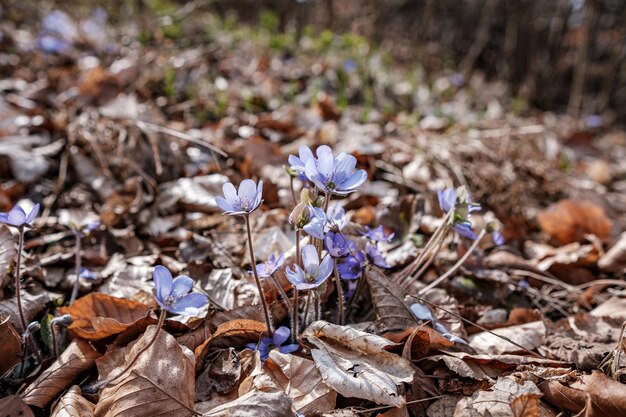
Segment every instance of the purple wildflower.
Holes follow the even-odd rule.
[[[309,244],[302,249],[302,260],[304,269],[295,263],[293,271],[289,266],[285,271],[289,281],[299,290],[307,290],[315,288],[322,284],[331,274],[333,267],[333,262],[331,257],[327,256],[320,262],[317,252],[314,246]]]
[[[27,215],[23,208],[18,205],[14,206],[8,213],[0,213],[0,222],[10,226],[18,228],[26,226],[26,227],[30,227],[30,224],[38,214],[40,208],[40,204],[36,204],[30,211]]]
[[[343,153],[339,154],[336,158],[333,156],[332,151],[328,146],[324,145],[318,148],[316,152],[318,159],[310,158],[304,161],[305,170],[304,171],[308,179],[312,181],[319,189],[327,193],[341,195],[346,195],[356,190],[357,187],[364,183],[367,178],[367,173],[363,170],[356,170],[356,157]]]
[[[355,248],[355,244],[351,241],[346,239],[344,235],[340,233],[328,232],[324,240],[325,247],[331,257],[336,258],[343,258],[349,255]]]
[[[472,224],[468,221],[464,222],[458,222],[453,225],[453,229],[460,235],[466,237],[470,239],[475,240],[477,239],[477,236],[472,229]]]
[[[227,215],[247,215],[258,208],[262,201],[262,192],[263,180],[259,181],[258,186],[252,179],[246,179],[241,182],[238,193],[233,184],[229,182],[223,185],[223,189],[224,197],[220,196],[216,197],[216,203]]]
[[[270,351],[275,348],[278,348],[281,353],[288,354],[300,349],[298,344],[291,344],[283,345],[288,339],[290,335],[290,328],[281,325],[274,333],[273,338],[267,337],[263,338],[258,344],[251,343],[246,345],[246,347],[252,350],[259,350],[261,361],[265,361],[269,356]]]
[[[391,266],[387,263],[376,245],[367,244],[366,250],[367,254],[370,259],[372,263],[381,268],[390,268]]]
[[[156,289],[156,294],[155,298],[157,302],[162,308],[171,313],[188,316],[197,316],[202,308],[208,301],[206,295],[199,293],[188,293],[192,290],[193,284],[193,280],[186,276],[182,275],[173,279],[172,275],[168,269],[160,265],[155,267],[153,277]]]
[[[499,230],[494,230],[491,235],[493,243],[498,246],[506,244],[505,243],[505,239],[504,237]]]
[[[281,254],[277,259],[273,253],[266,262],[260,263],[256,265],[256,269],[257,273],[260,278],[265,278],[269,277],[277,271],[283,265],[284,261],[284,254]]]
[[[384,229],[382,225],[380,225],[374,229],[370,229],[367,225],[366,227],[366,231],[362,234],[369,239],[376,242],[390,242],[394,236],[393,232],[386,234]]]
[[[350,256],[345,259],[343,263],[338,264],[337,268],[341,279],[348,280],[353,280],[357,279],[361,277],[363,272],[363,267],[366,260],[364,252],[359,250],[355,252],[354,256]]]

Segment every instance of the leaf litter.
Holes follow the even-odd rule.
[[[50,15],[65,22],[65,38],[34,48],[14,26],[3,30],[10,42],[0,44],[2,61],[26,64],[3,67],[0,137],[0,211],[42,204],[42,213],[27,231],[23,248],[14,244],[21,230],[0,225],[0,335],[1,409],[12,415],[94,416],[187,415],[220,416],[366,415],[411,416],[542,416],[583,414],[589,417],[626,415],[626,342],[623,331],[626,214],[623,210],[626,134],[617,128],[586,131],[567,115],[518,114],[488,95],[494,85],[477,76],[466,88],[438,89],[451,75],[444,72],[433,83],[417,80],[421,104],[401,105],[408,97],[392,87],[409,79],[407,71],[385,63],[377,49],[350,46],[340,34],[327,46],[308,36],[300,52],[281,54],[270,45],[271,33],[241,24],[242,37],[211,12],[201,11],[184,30],[191,39],[202,17],[212,22],[208,44],[170,39],[175,49],[160,43],[117,43],[126,27],[115,28],[95,14],[80,24],[62,11]],[[337,282],[331,277],[312,293],[307,321],[289,343],[298,349],[284,354],[273,344],[265,361],[247,345],[261,346],[271,330],[260,301],[267,300],[273,326],[294,326],[291,308],[296,295],[284,269],[299,262],[290,215],[302,187],[299,177],[286,175],[284,167],[302,145],[352,154],[369,181],[340,201],[348,222],[341,233],[355,243],[347,259],[363,252],[364,262],[336,261],[357,277]],[[154,298],[153,271],[156,265],[196,278],[191,294],[204,294],[210,306],[197,315],[171,317],[160,324],[150,312],[167,299]],[[219,201],[224,183],[263,179],[263,199],[249,219],[223,216]],[[252,248],[260,261],[286,253],[275,277],[287,300],[269,278],[256,285],[248,252]],[[450,230],[438,192],[462,185],[472,197],[458,197]],[[91,220],[101,225],[76,243],[67,227]],[[471,215],[470,232],[486,231],[475,245],[462,234],[474,201],[484,209]],[[395,235],[388,242],[370,241],[363,233],[380,225]],[[568,140],[579,133],[594,136],[593,152]],[[345,91],[365,91],[388,109],[377,108],[355,92],[346,103]],[[21,323],[15,293],[19,292],[28,330]],[[306,185],[334,191],[335,184],[309,181]],[[111,378],[116,382],[93,393],[93,385]],[[16,257],[21,248],[22,265],[16,289]],[[81,297],[67,306],[75,281]],[[483,112],[487,106],[500,108],[499,118]],[[243,238],[249,225],[255,238],[252,245]],[[93,38],[85,28],[107,32]]]

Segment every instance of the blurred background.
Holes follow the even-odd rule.
[[[245,34],[234,29],[233,36],[262,37],[269,46],[287,54],[317,53],[322,56],[335,46],[353,49],[355,62],[376,52],[390,67],[406,69],[421,81],[432,82],[443,73],[450,73],[453,85],[463,86],[476,76],[502,83],[501,92],[508,108],[520,111],[535,109],[567,113],[575,118],[587,117],[590,124],[599,123],[598,115],[603,115],[603,123],[624,122],[626,115],[626,2],[622,0],[484,0],[341,0],[198,0],[189,2],[168,0],[116,1],[92,2],[88,1],[60,2],[4,0],[0,10],[2,21],[2,49],[11,43],[28,43],[26,32],[39,39],[39,46],[57,54],[69,42],[85,41],[85,34],[94,44],[103,43],[105,32],[109,43],[129,44],[131,35],[146,45],[164,40],[185,45],[212,44],[219,35],[218,27],[235,29],[239,25],[250,26]],[[56,9],[67,12],[71,22],[48,17],[47,29],[45,18]],[[7,60],[0,63],[6,73]],[[366,99],[348,96],[347,100]]]

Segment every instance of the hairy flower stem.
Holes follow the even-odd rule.
[[[137,361],[141,355],[151,347],[157,339],[164,324],[166,316],[166,311],[162,309],[160,314],[155,333],[151,340],[140,350],[126,367],[119,373],[115,377],[104,380],[96,384],[92,388],[99,390],[104,388],[118,379],[128,372]]]
[[[258,276],[256,269],[256,261],[253,248],[251,229],[249,220],[249,216],[244,216],[246,226],[248,241],[249,251],[253,274],[259,293],[263,309],[269,337],[273,337],[274,330],[273,329],[269,307],[265,298],[261,282]]]
[[[292,314],[292,322],[291,343],[297,343],[299,334],[298,317],[299,292],[294,286],[294,296]]]
[[[466,253],[447,271],[441,276],[431,283],[419,291],[418,290],[418,295],[421,295],[440,284],[440,283],[448,278],[461,267],[478,245],[486,233],[486,229],[483,229],[479,234],[476,239],[473,243],[468,249]]]
[[[330,194],[325,192],[324,197],[324,203],[323,210],[326,215],[328,214],[328,209],[330,201]],[[323,239],[319,239],[316,246],[318,254],[318,257],[321,257],[321,253],[324,245],[324,243]],[[328,222],[328,218],[326,221]]]
[[[296,262],[301,268],[302,266],[301,255],[300,246],[301,234],[301,230],[297,228],[296,232],[296,236],[295,240],[296,240],[295,244],[296,250]]]
[[[25,226],[23,225],[18,228],[19,235],[18,244],[18,250],[15,271],[15,282],[16,302],[19,316],[23,331],[26,336],[25,341],[29,342],[36,357],[38,362],[41,363],[42,359],[41,355],[36,347],[34,339],[32,335],[28,330],[28,324],[25,317],[21,301],[21,266],[22,254],[24,243]],[[25,353],[26,351],[26,345],[25,347]]]
[[[76,252],[75,259],[75,274],[76,276],[69,304],[71,306],[77,298],[78,296],[80,285],[81,257],[81,237],[79,233],[75,233],[76,242],[76,246],[75,248]]]
[[[275,285],[281,296],[285,304],[290,316],[292,316],[293,315],[292,306],[289,302],[289,299],[285,291],[277,278],[272,274],[270,277]]]
[[[312,290],[308,290],[307,292],[307,296],[305,301],[304,310],[304,315],[302,325],[303,328],[306,328],[308,320],[308,317],[311,306]]]
[[[294,187],[294,177],[291,177],[290,180],[290,186],[291,194],[294,205],[296,205],[298,204]]]
[[[338,324],[343,326],[344,322],[344,298],[342,284],[338,270],[337,265],[337,260],[335,257],[334,262],[334,272],[335,280],[338,296]]]

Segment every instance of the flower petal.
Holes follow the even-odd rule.
[[[179,314],[188,315],[194,315],[198,314],[198,310],[207,304],[208,300],[204,294],[198,293],[191,293],[179,299],[171,305],[171,308]]]
[[[358,171],[348,177],[338,185],[338,188],[343,191],[352,190],[358,187],[364,183],[367,179],[367,175],[366,171],[362,170],[358,170]]]
[[[192,289],[193,285],[193,280],[187,276],[182,275],[177,277],[173,280],[173,283],[171,291],[171,295],[175,297],[181,297],[186,294]]]
[[[217,205],[225,212],[230,212],[234,211],[234,207],[224,198],[218,195],[215,199]]]
[[[40,205],[38,202],[31,210],[27,216],[26,215],[25,223],[26,223],[30,224],[38,214],[40,209]]]
[[[252,204],[256,200],[257,192],[257,184],[253,180],[249,179],[244,179],[240,184],[238,192],[239,199],[243,202],[246,201]]]
[[[280,347],[279,350],[279,352],[285,354],[289,354],[298,350],[301,347],[297,344],[288,344],[290,345],[285,345]]]
[[[287,341],[290,335],[290,330],[288,327],[282,326],[275,330],[273,337],[273,342],[274,346],[280,346]]]
[[[302,249],[302,261],[304,269],[308,274],[314,275],[317,270],[319,266],[319,259],[317,251],[313,245],[309,244]]]
[[[322,152],[320,156],[320,153],[318,149],[318,172],[323,176],[324,180],[329,180],[332,178],[334,170],[334,160],[332,152]]]
[[[322,261],[315,275],[316,279],[316,282],[321,280],[320,283],[327,279],[330,275],[333,269],[333,260],[330,256],[326,256]]]
[[[173,282],[172,276],[169,270],[163,266],[160,265],[155,267],[153,277],[157,293],[157,300],[164,301],[171,293],[172,286]]]
[[[301,269],[299,265],[294,265],[293,271],[290,267],[286,268],[285,273],[287,277],[291,284],[297,287],[298,285],[299,284],[304,283],[305,275],[304,271]]]
[[[13,225],[14,226],[20,226],[24,224],[26,217],[26,215],[23,209],[19,206],[15,206],[8,214],[7,219],[9,224]]]
[[[226,182],[228,183],[223,184],[222,188],[224,196],[224,197],[231,205],[235,204],[238,200],[237,194],[237,190],[231,182]]]

